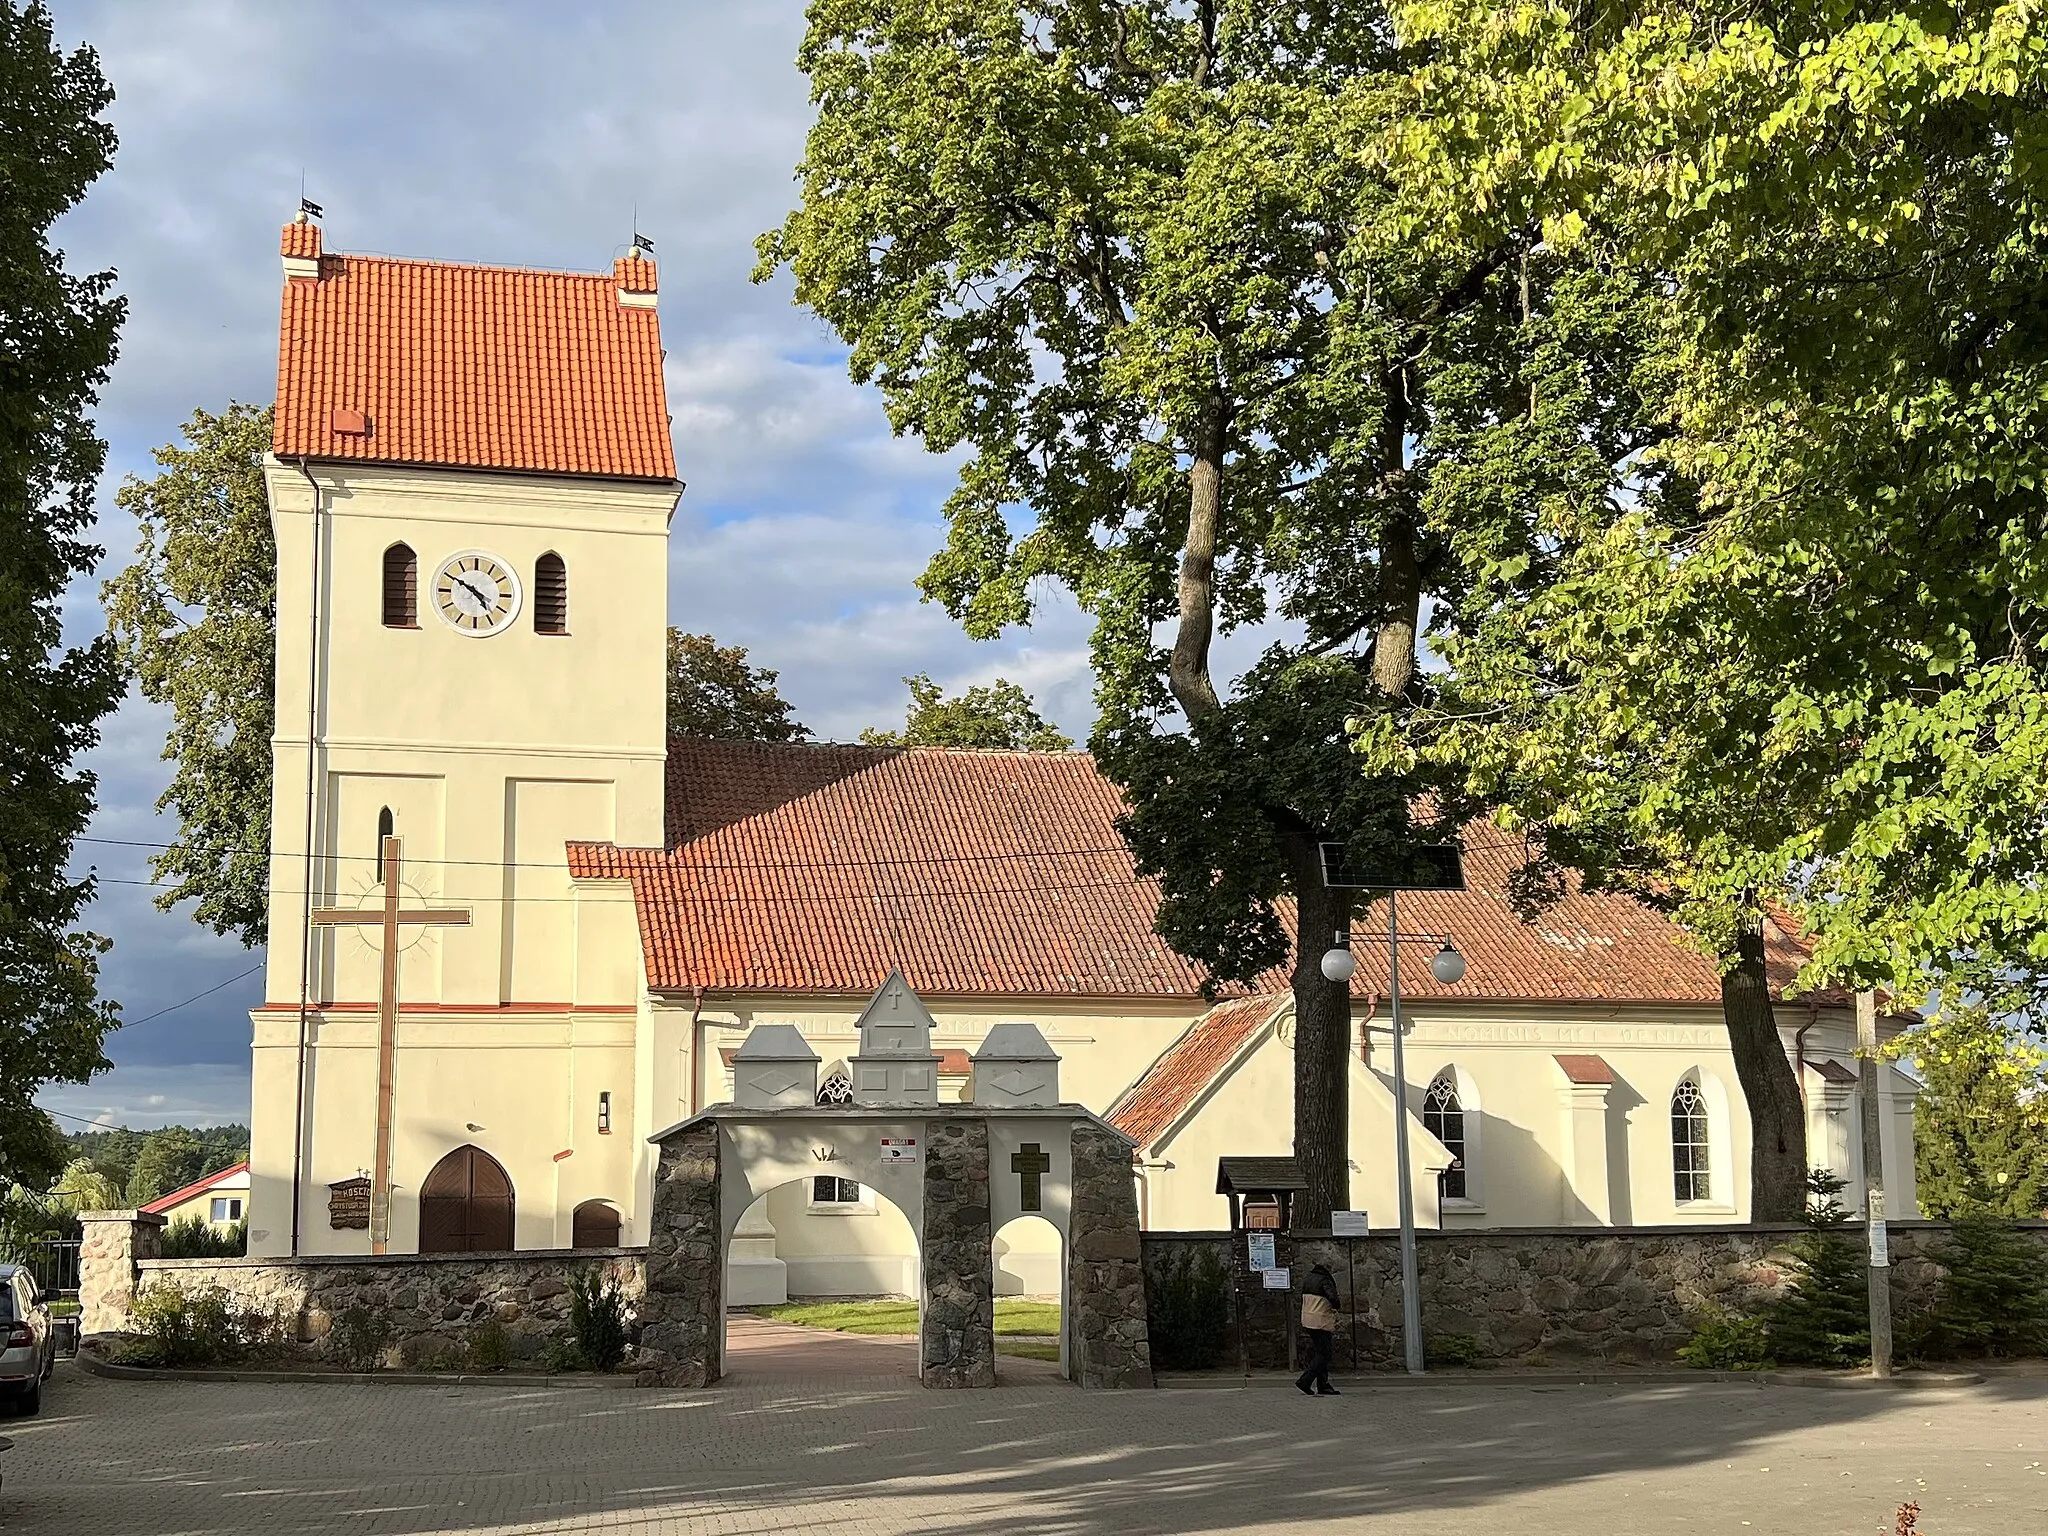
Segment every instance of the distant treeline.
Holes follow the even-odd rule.
[[[82,1161],[124,1195],[126,1205],[139,1206],[247,1158],[250,1134],[246,1125],[230,1124],[199,1129],[175,1126],[145,1132],[124,1128],[69,1133],[65,1139],[72,1149],[71,1173]]]

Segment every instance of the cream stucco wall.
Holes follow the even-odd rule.
[[[298,469],[272,461],[265,469],[279,553],[277,695],[267,1003],[254,1014],[251,1253],[289,1250],[303,960],[311,969],[301,1188],[301,1251],[366,1252],[367,1234],[328,1227],[325,1187],[373,1164],[379,948],[374,929],[325,930],[307,940],[306,905],[375,904],[378,815],[387,807],[404,846],[406,903],[467,907],[468,926],[408,930],[401,953],[391,1248],[416,1241],[418,1187],[437,1158],[465,1142],[485,1148],[512,1174],[521,1246],[566,1244],[571,1195],[626,1199],[638,1168],[634,1019],[641,1001],[637,927],[628,886],[569,880],[563,843],[576,838],[653,845],[662,839],[666,535],[677,486],[363,466],[309,465],[323,504],[315,583],[314,489]],[[521,577],[525,606],[501,633],[473,638],[444,625],[431,606],[432,574],[448,554],[487,549]],[[419,626],[387,629],[382,622],[383,553],[402,540],[418,556]],[[568,634],[535,633],[531,591],[535,561],[548,551],[562,556],[568,573]],[[612,1135],[596,1133],[598,1092],[611,1093]]]
[[[245,1215],[250,1185],[249,1175],[246,1170],[230,1175],[196,1195],[155,1212],[164,1217],[167,1224],[195,1219],[206,1223],[218,1233],[227,1234],[236,1223],[233,1216],[221,1221],[214,1221],[211,1208],[215,1198],[241,1202]]]

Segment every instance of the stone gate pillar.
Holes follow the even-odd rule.
[[[921,1345],[921,1379],[928,1388],[992,1387],[996,1384],[993,1321],[994,1289],[990,1192],[990,1151],[987,1121],[977,1119],[953,1122],[927,1121],[923,1200],[922,1268],[925,1293]]]
[[[1092,1119],[1075,1123],[1071,1139],[1072,1195],[1069,1241],[1068,1308],[1069,1365],[1072,1379],[1082,1387],[1149,1387],[1154,1385],[1149,1352],[1148,1312],[1141,1258],[1140,1228],[1131,1163],[1132,1144],[1117,1132]]]
[[[162,1230],[168,1218],[135,1210],[81,1211],[82,1240],[80,1248],[80,1335],[130,1331],[133,1325],[133,1308],[138,1278],[137,1260],[158,1258]]]
[[[724,1265],[722,1261],[721,1138],[717,1122],[706,1119],[685,1124],[660,1141],[653,1191],[644,1296],[640,1304],[640,1368],[636,1380],[643,1386],[702,1387],[716,1382],[722,1374],[724,1307]]]

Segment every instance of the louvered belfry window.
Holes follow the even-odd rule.
[[[563,635],[568,633],[568,600],[566,568],[561,556],[551,552],[541,556],[536,564],[534,586],[534,624],[537,633]]]
[[[384,552],[382,604],[384,627],[417,628],[417,558],[413,550],[403,542],[391,546]]]

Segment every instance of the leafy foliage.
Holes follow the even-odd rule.
[[[978,638],[1029,622],[1046,583],[1062,586],[1094,620],[1098,760],[1132,799],[1132,850],[1163,887],[1162,931],[1222,981],[1267,967],[1286,950],[1283,899],[1299,902],[1307,963],[1296,963],[1296,1150],[1309,1181],[1304,1220],[1345,1201],[1347,999],[1313,963],[1351,904],[1323,887],[1314,848],[1321,839],[1401,839],[1419,790],[1450,818],[1461,810],[1457,775],[1416,770],[1361,788],[1342,725],[1351,713],[1401,712],[1415,683],[1424,598],[1455,608],[1471,558],[1528,559],[1529,506],[1614,434],[1583,410],[1606,411],[1611,390],[1545,397],[1530,381],[1545,346],[1570,373],[1569,343],[1532,317],[1559,302],[1609,302],[1597,273],[1570,274],[1519,229],[1427,245],[1412,239],[1386,159],[1412,98],[1385,9],[1323,0],[1277,9],[1256,0],[1012,3],[998,0],[818,0],[799,57],[819,111],[802,162],[802,205],[761,243],[761,276],[787,265],[798,295],[849,343],[853,378],[879,386],[894,428],[959,461],[947,541],[921,585]],[[1217,635],[1268,622],[1279,637],[1251,676],[1219,691],[1209,654]]]
[[[1724,1308],[1711,1306],[1702,1309],[1694,1319],[1693,1330],[1686,1343],[1677,1348],[1677,1357],[1682,1363],[1695,1368],[1719,1370],[1764,1370],[1771,1362],[1769,1328],[1764,1318],[1746,1316]]]
[[[1231,1307],[1228,1277],[1218,1256],[1207,1247],[1169,1249],[1155,1283],[1148,1286],[1150,1350],[1154,1366],[1163,1370],[1201,1370],[1216,1365],[1228,1344]]]
[[[348,1370],[359,1372],[375,1371],[383,1367],[387,1350],[395,1331],[389,1315],[379,1308],[359,1304],[346,1309],[333,1318],[325,1343],[326,1354]]]
[[[613,1371],[623,1362],[629,1345],[625,1300],[618,1282],[608,1267],[601,1266],[572,1274],[569,1278],[571,1326],[578,1349],[592,1370]]]
[[[94,880],[69,874],[73,844],[92,812],[96,781],[77,761],[98,740],[99,722],[118,701],[121,674],[109,640],[68,648],[62,637],[62,599],[71,581],[91,571],[101,552],[90,543],[94,492],[106,452],[88,417],[114,358],[125,302],[113,294],[113,273],[73,276],[48,241],[48,231],[110,164],[116,136],[102,115],[113,96],[90,47],[65,54],[53,41],[50,15],[42,4],[0,0],[0,304],[0,1063],[0,1176],[40,1185],[64,1162],[55,1128],[31,1103],[36,1089],[50,1081],[82,1082],[108,1065],[101,1042],[116,1021],[115,1008],[97,997],[97,970],[108,941],[75,927],[94,892]]]
[[[161,1280],[143,1289],[134,1300],[133,1313],[141,1339],[121,1356],[123,1363],[169,1367],[227,1365],[277,1346],[282,1340],[278,1319],[260,1309],[241,1307],[224,1287],[211,1284],[188,1288]]]
[[[686,634],[671,627],[667,632],[667,720],[670,733],[692,737],[753,741],[783,742],[807,739],[811,731],[793,719],[793,707],[781,698],[775,688],[777,671],[749,666],[745,647],[720,647],[710,635]]]
[[[1018,684],[999,678],[992,685],[968,687],[958,698],[947,698],[928,674],[903,678],[911,696],[905,727],[899,732],[865,729],[859,739],[865,744],[889,746],[935,746],[1049,752],[1069,751],[1074,743],[1040,716],[1030,695]]]
[[[512,1361],[511,1338],[505,1326],[495,1318],[486,1318],[469,1328],[464,1341],[469,1360],[477,1369],[489,1371],[503,1370]]]
[[[1707,931],[1762,893],[1790,903],[1817,939],[1806,975],[2004,995],[2048,985],[2048,894],[2038,810],[2048,778],[2048,689],[2039,649],[2048,624],[2048,566],[2040,533],[2048,400],[2044,192],[2036,161],[2048,67],[2039,15],[2019,6],[1927,12],[1891,3],[1748,7],[1722,14],[1662,0],[1589,10],[1552,0],[1463,5],[1417,0],[1400,8],[1405,34],[1424,54],[1407,160],[1439,198],[1418,230],[1434,240],[1538,219],[1548,242],[1648,274],[1663,292],[1654,350],[1670,364],[1669,434],[1636,468],[1650,489],[1563,535],[1567,568],[1523,649],[1552,727],[1501,750],[1558,800],[1554,818],[1595,825],[1602,799],[1618,810],[1629,840],[1690,860],[1686,896]],[[1585,770],[1594,803],[1568,787]]]
[[[249,1157],[249,1131],[246,1125],[233,1123],[203,1128],[166,1127],[153,1131],[136,1131],[125,1127],[68,1133],[64,1138],[72,1162],[83,1160],[118,1190],[126,1191],[139,1157],[150,1139],[174,1130],[195,1139],[202,1149],[202,1167],[197,1177],[224,1169]],[[112,1204],[119,1206],[125,1197],[117,1196]]]
[[[198,1180],[206,1173],[206,1149],[195,1134],[182,1127],[170,1127],[150,1135],[144,1142],[129,1179],[127,1195],[130,1204],[139,1207]]]
[[[138,522],[136,559],[102,589],[109,627],[143,698],[168,709],[172,719],[161,755],[176,768],[156,807],[178,815],[178,840],[151,859],[155,879],[172,884],[154,898],[161,911],[192,900],[196,919],[253,947],[266,937],[274,701],[276,552],[261,464],[271,440],[272,408],[232,403],[219,415],[196,409],[183,428],[184,445],[166,444],[153,454],[161,472],[147,481],[130,476],[115,498]]]
[[[2048,1058],[1978,1008],[1948,1010],[1900,1039],[1895,1049],[1910,1055],[1923,1084],[1915,1105],[1915,1199],[1930,1217],[1994,1216],[2032,1220],[2048,1210]]]

